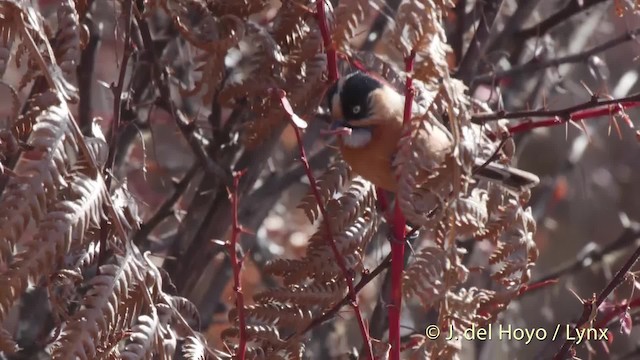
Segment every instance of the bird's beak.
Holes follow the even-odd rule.
[[[339,119],[332,122],[330,129],[331,130],[336,130],[343,127],[346,127],[346,123],[343,119]]]
[[[331,125],[329,130],[323,130],[322,133],[324,135],[338,135],[336,136],[350,135],[352,131],[352,129],[346,126],[346,122],[342,119],[338,119],[340,120],[335,120]]]

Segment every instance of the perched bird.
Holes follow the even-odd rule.
[[[390,85],[383,80],[357,70],[342,78],[330,88],[327,94],[333,122],[332,128],[338,135],[338,145],[343,157],[356,173],[380,187],[389,191],[396,192],[397,184],[393,164],[399,141],[403,134],[403,115],[405,98]],[[534,174],[505,165],[492,162],[487,163],[486,159],[476,158],[474,172],[476,176],[500,183],[509,189],[520,191],[539,184],[539,178]],[[441,161],[452,151],[453,141],[451,134],[443,124],[429,124],[428,135],[416,138],[411,141],[425,141],[421,145]]]

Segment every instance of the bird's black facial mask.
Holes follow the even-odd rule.
[[[371,107],[369,101],[372,92],[383,87],[383,84],[377,80],[363,73],[358,71],[347,76],[340,92],[340,101],[344,118],[346,123],[353,122],[370,117]]]

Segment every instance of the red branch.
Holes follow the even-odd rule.
[[[406,219],[400,207],[398,199],[396,199],[392,224],[394,239],[391,245],[391,279],[390,306],[388,307],[389,329],[389,342],[391,346],[390,360],[400,360],[401,345],[400,338],[400,324],[402,301],[402,277],[404,270],[404,241],[406,233]],[[403,123],[405,129],[411,120],[413,100],[414,96],[413,79],[411,75],[413,71],[416,52],[412,51],[405,59],[406,82],[405,83],[405,101]]]
[[[577,112],[570,115],[568,119],[557,116],[545,120],[524,122],[520,124],[509,127],[509,132],[512,134],[529,131],[537,128],[546,127],[550,127],[565,123],[567,120],[576,122],[579,121],[586,120],[608,115],[611,116],[620,113],[626,109],[640,106],[640,102],[624,102],[614,105],[610,105],[603,108],[590,109]]]
[[[238,348],[236,352],[236,359],[245,360],[247,337],[244,303],[244,299],[242,291],[240,275],[241,275],[242,263],[243,259],[238,257],[239,238],[243,231],[243,227],[239,224],[238,215],[238,187],[242,172],[238,172],[234,174],[233,183],[233,188],[229,191],[230,195],[230,200],[232,208],[232,226],[230,239],[227,243],[227,250],[229,254],[231,264],[233,269],[234,289],[236,296],[236,305],[239,325],[239,341]]]
[[[546,280],[530,284],[526,284],[522,286],[519,290],[518,294],[519,298],[525,294],[533,292],[544,288],[548,286],[556,284],[558,281],[558,279],[548,279],[550,280]]]
[[[622,98],[612,99],[600,99],[597,94],[594,94],[589,101],[562,109],[552,110],[543,109],[539,110],[531,110],[510,112],[500,111],[492,113],[480,113],[472,116],[472,122],[478,124],[504,119],[548,118],[543,120],[525,122],[510,127],[509,130],[511,134],[533,130],[535,128],[556,126],[570,121],[576,122],[607,115],[611,116],[621,113],[626,117],[624,110],[640,106],[640,93],[635,93]]]
[[[329,78],[329,82],[332,83],[338,80],[338,75],[337,52],[330,35],[325,9],[325,0],[316,1],[317,10],[316,13],[317,22],[318,22],[327,58],[327,67]]]
[[[300,119],[293,111],[284,91],[282,90],[272,90],[271,93],[278,97],[281,104],[288,116],[296,137],[301,162],[304,168],[307,177],[309,181],[311,190],[319,208],[327,236],[327,240],[339,267],[345,279],[348,289],[350,304],[354,311],[361,333],[363,341],[367,350],[367,359],[374,360],[371,340],[357,301],[357,292],[354,286],[352,272],[348,267],[345,260],[337,246],[333,234],[331,223],[318,188],[317,183],[309,164],[304,147],[300,132]]]
[[[638,247],[613,278],[595,299],[588,299],[583,302],[583,312],[580,318],[572,329],[570,333],[574,333],[576,329],[581,328],[589,324],[593,319],[594,314],[598,314],[596,310],[616,288],[622,284],[625,279],[627,273],[637,261],[640,256],[640,247]],[[574,340],[567,339],[554,357],[554,360],[564,360],[572,349],[574,344]]]

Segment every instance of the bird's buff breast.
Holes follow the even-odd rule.
[[[401,132],[397,130],[384,127],[377,127],[372,130],[371,142],[361,147],[354,148],[345,145],[344,139],[338,138],[338,144],[344,160],[350,165],[354,172],[373,183],[377,186],[389,191],[395,191],[396,187],[396,183],[394,171],[392,165],[393,156],[396,151]]]

